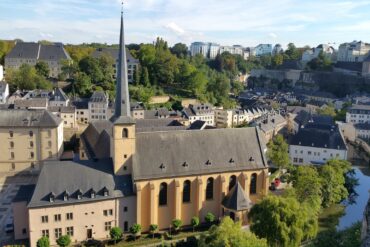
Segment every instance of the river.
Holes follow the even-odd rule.
[[[358,195],[355,199],[355,203],[347,205],[347,202],[343,202],[346,206],[344,210],[345,214],[339,218],[339,222],[336,229],[340,230],[344,229],[350,226],[355,222],[362,221],[363,217],[364,210],[368,201],[370,195],[369,191],[370,191],[370,166],[361,166],[353,166],[359,185],[354,189]]]

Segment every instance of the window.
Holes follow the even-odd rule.
[[[14,132],[13,131],[9,131],[9,136],[12,138],[14,134]]]
[[[111,209],[107,210],[103,210],[103,215],[106,216],[112,216],[113,214],[113,210]]]
[[[49,230],[45,229],[46,230],[42,230],[42,237],[49,237]]]
[[[213,198],[213,188],[214,180],[212,177],[207,179],[206,192],[206,200],[212,200]]]
[[[12,140],[10,143],[10,148],[14,148],[14,142]]]
[[[293,162],[296,163],[298,162],[298,158],[293,158]]]
[[[162,205],[166,205],[167,203],[167,184],[163,182],[163,183],[160,184],[159,199],[159,203],[160,207]]]
[[[313,153],[310,151],[308,151],[308,155],[311,155]]]
[[[128,138],[128,129],[126,128],[125,127],[122,131],[122,138]]]
[[[69,220],[73,220],[73,213],[66,213],[66,219]]]
[[[250,194],[256,194],[257,190],[257,174],[255,173],[253,173],[251,177],[250,188]]]
[[[54,221],[57,222],[61,221],[61,214],[55,214],[54,217]]]
[[[183,203],[190,202],[191,192],[191,182],[188,180],[187,179],[184,183],[183,188]]]
[[[55,238],[57,239],[61,237],[62,235],[62,228],[55,228],[54,230]]]
[[[110,231],[111,229],[111,222],[105,222],[105,231]]]
[[[233,175],[230,177],[229,184],[229,190],[231,190],[236,184],[236,177],[237,176]]]
[[[128,211],[128,207],[124,207],[124,210],[122,211],[127,212]]]
[[[22,233],[24,236],[27,232],[27,229],[25,228],[22,229]]]
[[[41,219],[42,223],[48,223],[48,216],[47,215],[45,216],[41,216]]]
[[[52,144],[52,142],[50,141],[48,141],[48,147],[51,148]]]
[[[299,163],[303,163],[303,159],[301,157],[299,160]]]
[[[124,223],[124,232],[128,232],[129,228],[128,230],[128,223],[126,220]]]
[[[11,159],[14,159],[15,157],[14,152],[11,152]]]
[[[29,136],[32,137],[33,137],[33,131],[29,131]]]
[[[66,227],[66,234],[70,236],[73,236],[74,234],[74,229],[71,225],[71,227]]]
[[[34,146],[34,145],[33,141],[30,141],[30,147],[33,148]]]
[[[34,152],[30,152],[30,158],[34,158]]]

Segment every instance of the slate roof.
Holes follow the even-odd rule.
[[[110,138],[112,135],[112,129],[113,125],[111,121],[105,120],[99,120],[95,121],[92,121],[82,134],[81,136],[81,140],[86,148],[88,152],[87,156],[91,159],[97,159],[106,158],[110,157]]]
[[[222,206],[228,209],[235,211],[241,211],[248,210],[252,207],[252,203],[248,196],[247,196],[239,182],[236,183],[236,184],[229,192],[224,198],[222,202]]]
[[[305,126],[305,128],[301,128],[298,133],[293,136],[290,141],[290,145],[308,146],[312,147],[323,148],[343,150],[347,150],[344,140],[341,134],[339,129],[335,126],[332,127],[323,125],[312,125],[310,126]]]
[[[111,159],[104,159],[97,162],[87,160],[75,162],[71,161],[54,161],[45,163],[41,171],[31,200],[28,205],[28,208],[80,203],[103,200],[129,196],[133,195],[132,181],[130,175],[116,176],[113,172],[113,165]],[[55,201],[50,203],[50,195],[55,194]],[[68,193],[69,199],[64,202],[64,193]],[[78,200],[77,194],[80,190],[82,193],[82,198]],[[108,192],[108,196],[104,196],[103,191],[105,187]],[[91,198],[91,193],[92,189],[96,194],[95,198]]]
[[[259,132],[256,128],[242,128],[240,129],[217,129],[201,131],[177,131],[137,133],[136,140],[136,154],[134,157],[134,166],[133,176],[134,180],[149,179],[194,175],[223,172],[235,170],[262,169],[267,166],[264,154],[265,146],[264,140]],[[231,158],[234,162],[230,162]]]
[[[42,107],[45,108],[48,106],[48,99],[46,98],[32,98],[28,99],[16,99],[14,102],[14,108],[17,109],[18,107],[23,108],[35,107],[40,108]]]
[[[69,99],[67,95],[65,93],[61,88],[56,88],[55,92],[53,96],[50,100],[53,101],[67,101]]]
[[[173,130],[185,130],[187,126],[183,126],[179,121],[169,118],[162,118],[160,119],[137,119],[136,122],[136,133],[143,132],[166,131]]]
[[[30,184],[32,185],[21,185],[16,195],[13,199],[12,202],[27,202],[27,203],[31,200],[32,196],[33,193],[35,188],[35,184]]]
[[[92,57],[96,58],[100,57],[104,54],[106,54],[112,57],[116,62],[118,59],[119,48],[98,48],[92,53]],[[139,60],[134,58],[131,54],[127,48],[126,49],[126,58],[128,63],[139,63]]]
[[[13,49],[7,54],[6,58],[23,58],[34,59],[49,60],[58,61],[64,59],[71,59],[61,43],[57,43],[49,45],[50,44],[46,45],[32,42],[17,42]]]
[[[370,130],[370,123],[357,123],[355,125],[354,123],[354,127],[357,129],[362,130]]]
[[[90,102],[105,103],[109,100],[108,99],[105,93],[100,91],[94,91],[93,95],[91,96],[89,100]]]
[[[68,113],[75,113],[76,108],[73,106],[50,106],[46,109],[49,109],[47,110],[53,112]]]
[[[45,110],[0,110],[0,127],[23,127],[27,126],[28,127],[58,127],[62,121],[62,120],[51,113]]]
[[[354,105],[350,107],[348,111],[350,112],[348,113],[359,114],[370,114],[370,105]]]

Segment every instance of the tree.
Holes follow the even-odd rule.
[[[350,227],[340,231],[338,231],[335,229],[329,229],[331,230],[321,232],[313,242],[312,246],[323,247],[341,246],[350,247],[356,247],[361,246],[361,226],[362,226],[360,222],[356,222],[358,223],[355,223]]]
[[[50,71],[49,67],[47,63],[43,61],[38,61],[35,66],[35,68],[37,72],[37,74],[46,78],[49,76]]]
[[[174,219],[172,222],[172,224],[175,230],[178,231],[179,231],[183,223],[180,219]]]
[[[269,142],[267,146],[268,146],[267,156],[272,162],[275,165],[280,169],[289,167],[290,163],[290,161],[288,153],[289,147],[281,134],[277,135]]]
[[[121,228],[119,227],[112,227],[110,231],[110,236],[112,240],[114,240],[115,245],[117,241],[122,239],[123,232]]]
[[[284,55],[286,59],[291,60],[296,60],[300,59],[301,54],[300,53],[300,52],[296,47],[294,44],[295,43],[289,43],[288,46],[287,50],[286,50]]]
[[[154,234],[156,233],[158,229],[158,225],[154,224],[152,224],[149,226],[149,230],[152,235],[152,238],[154,238]]]
[[[86,75],[90,77],[92,83],[96,84],[102,82],[104,78],[104,76],[100,66],[99,65],[99,61],[96,59],[92,57],[89,56],[84,58],[79,62],[79,67],[80,71],[85,73]]]
[[[134,237],[135,240],[137,236],[141,234],[141,232],[142,228],[140,224],[135,224],[130,227],[130,232]]]
[[[175,44],[172,48],[170,48],[171,53],[175,55],[179,58],[183,58],[187,57],[188,52],[188,48],[187,48],[186,44],[180,43]]]
[[[215,215],[209,212],[210,213],[207,213],[205,217],[205,221],[209,224],[215,223],[214,222],[216,218]]]
[[[283,64],[283,62],[284,58],[282,54],[279,53],[279,54],[274,55],[272,58],[272,66],[276,68],[277,67]]]
[[[42,76],[38,75],[36,70],[33,66],[26,64],[22,64],[18,70],[7,70],[7,74],[6,78],[11,85],[15,88],[23,90],[32,90],[37,88],[40,89],[51,89],[52,87],[51,83],[48,81]]]
[[[141,68],[140,66],[137,66],[135,70],[134,71],[133,80],[133,84],[137,86],[138,85],[140,84]],[[149,78],[148,79],[149,81]]]
[[[46,236],[42,237],[37,241],[37,247],[49,247],[50,245],[50,241],[48,237]]]
[[[253,206],[248,215],[251,222],[250,230],[260,238],[266,238],[269,245],[272,246],[299,246],[305,235],[304,229],[306,224],[309,224],[310,219],[306,210],[301,210],[303,209],[300,204],[295,198],[291,197],[286,198],[274,196],[269,196],[264,198],[261,202]]]
[[[150,86],[149,72],[148,71],[147,67],[142,67],[141,72],[140,80],[140,84],[146,87]]]
[[[194,231],[194,230],[198,225],[199,227],[200,221],[199,217],[195,216],[193,218],[192,216],[191,223],[191,224],[193,228],[193,233]]]
[[[91,92],[92,86],[90,77],[88,76],[83,72],[79,72],[76,76],[76,78],[74,84],[74,88],[76,92],[77,93],[82,96],[88,96]]]
[[[71,239],[69,235],[65,235],[61,236],[56,240],[57,244],[61,247],[66,247],[70,245],[71,243]]]
[[[333,106],[329,105],[330,106],[326,106],[323,108],[319,108],[317,111],[318,114],[320,115],[324,115],[334,117],[336,116],[336,114],[335,110]]]
[[[253,233],[242,230],[240,222],[233,222],[230,217],[226,217],[222,219],[220,226],[213,225],[209,230],[208,234],[202,234],[198,243],[198,247],[222,247],[226,246],[233,247],[245,246],[262,247],[268,247],[266,239],[260,239],[255,235]]]

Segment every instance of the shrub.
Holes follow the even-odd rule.
[[[111,228],[110,232],[110,236],[113,241],[114,239],[115,244],[117,240],[121,240],[122,238],[123,232],[121,228],[119,227],[115,227]]]
[[[56,241],[59,246],[62,247],[66,247],[70,245],[71,243],[71,239],[69,235],[64,235],[60,237],[56,240]]]
[[[205,220],[208,224],[212,224],[215,220],[215,218],[216,218],[214,214],[210,213],[207,213],[206,217],[205,215]]]
[[[154,224],[152,224],[149,226],[149,230],[152,235],[152,238],[154,238],[154,234],[156,233],[158,229],[158,225]]]
[[[193,232],[194,232],[194,228],[198,226],[200,222],[199,217],[195,216],[193,218],[192,216],[191,223],[191,224],[193,228]]]
[[[183,223],[182,222],[180,219],[174,219],[172,222],[172,224],[175,230],[178,231],[181,227]]]
[[[141,232],[142,228],[140,224],[134,224],[134,225],[130,227],[130,232],[134,237],[135,240],[137,236],[141,234]]]
[[[45,237],[41,237],[37,242],[37,247],[48,247],[50,246],[50,242],[48,237],[44,236]]]

